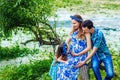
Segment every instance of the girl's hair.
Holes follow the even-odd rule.
[[[78,23],[80,23],[78,30],[79,32],[76,37],[77,38],[82,38],[83,39],[85,35],[84,34],[82,28],[83,19],[82,18],[80,15],[76,14],[73,16],[81,20],[82,20],[82,21]],[[75,30],[73,27],[70,33],[71,34],[76,31]]]
[[[57,51],[56,56],[58,59],[61,55],[62,56],[62,60],[66,60],[65,61],[67,60],[67,45],[64,41],[63,43],[59,45]],[[66,50],[64,50],[65,48]]]

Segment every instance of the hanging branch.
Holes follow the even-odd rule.
[[[30,39],[32,40],[28,40],[25,42],[20,43],[24,45],[25,45],[30,42],[36,42],[38,40],[34,39]]]
[[[57,34],[53,29],[51,25],[43,21],[39,21],[42,23],[48,26],[52,32],[55,36],[57,38],[58,38]]]
[[[32,31],[36,38],[34,39],[28,40],[25,42],[20,43],[25,45],[30,42],[35,41],[33,42],[38,41],[39,41],[40,46],[41,44],[44,45],[58,45],[60,42],[59,38],[56,37],[54,38],[51,37],[48,32],[45,31],[46,34],[48,39],[49,39],[49,41],[43,40],[42,37],[39,27],[36,26],[36,27],[38,30],[39,35],[38,33],[37,35],[37,31],[33,30],[31,26],[29,26],[31,25],[27,26],[30,30],[31,31]],[[54,33],[52,34],[56,35],[58,34]],[[53,32],[54,32],[52,28],[51,27],[52,31]],[[22,26],[23,26],[23,25],[22,24]]]

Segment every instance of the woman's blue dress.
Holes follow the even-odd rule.
[[[72,34],[71,35],[71,40],[70,49],[70,53],[68,55],[68,63],[65,63],[61,62],[57,63],[57,72],[56,77],[57,75],[57,80],[77,80],[77,79],[79,72],[79,68],[75,68],[75,67],[78,63],[79,62],[85,60],[85,58],[86,58],[88,54],[86,52],[84,55],[78,56],[72,56],[71,54],[72,52],[76,53],[76,54],[80,52],[86,48],[86,40],[85,39],[81,40],[76,38],[76,36],[78,33],[78,31],[76,31]]]

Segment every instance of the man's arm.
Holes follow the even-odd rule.
[[[98,49],[97,47],[93,47],[92,51],[87,57],[84,61],[85,61],[85,63],[95,54]]]
[[[82,66],[94,55],[98,49],[97,47],[93,47],[92,51],[87,57],[84,61],[80,61],[75,67],[81,67]]]
[[[94,44],[93,42],[94,46],[91,53],[89,55],[85,60],[86,63],[96,52],[100,46],[100,43],[101,45],[103,35],[101,31],[99,31],[97,36],[96,36]]]

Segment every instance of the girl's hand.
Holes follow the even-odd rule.
[[[59,58],[58,57],[57,62],[62,62],[67,64],[68,62],[68,60],[66,61]]]
[[[68,64],[68,60],[64,62],[66,63],[67,64]]]
[[[72,54],[71,52],[72,56],[78,56],[80,55],[72,52]]]

